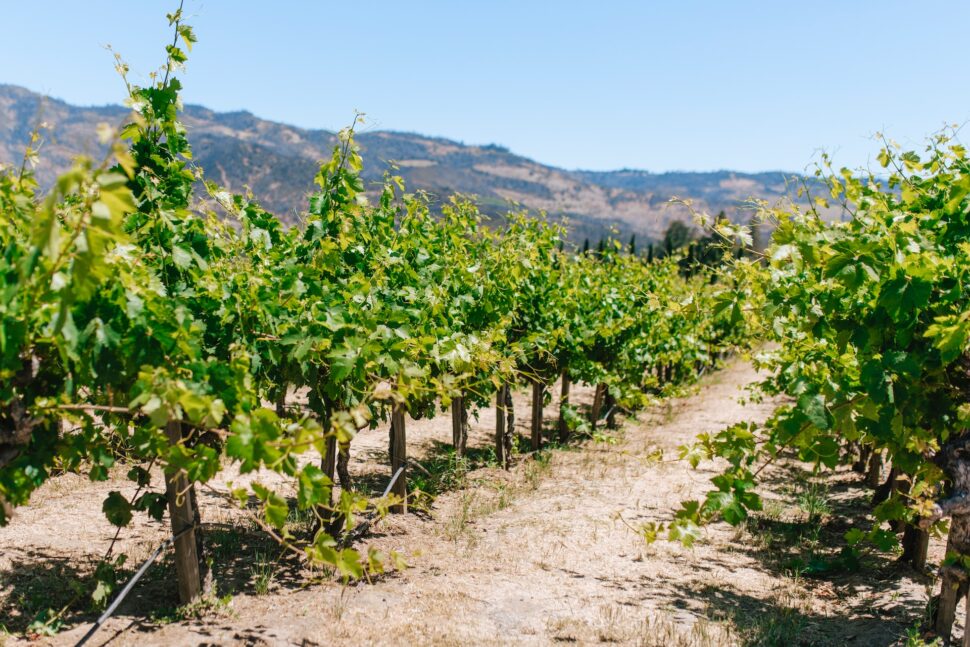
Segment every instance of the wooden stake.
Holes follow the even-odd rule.
[[[866,477],[866,482],[868,486],[875,488],[879,486],[881,481],[882,459],[882,450],[874,450],[870,457]]]
[[[326,439],[325,454],[322,460],[321,469],[325,473],[332,483],[336,483],[336,465],[338,449],[337,448],[337,441],[335,436],[331,436]],[[329,503],[332,503],[332,485],[331,488],[331,494]]]
[[[569,405],[570,379],[568,371],[564,371],[562,375],[561,395],[560,402],[559,429],[559,442],[565,444],[569,439],[569,429],[564,414],[565,408]]]
[[[467,448],[468,428],[468,415],[464,397],[457,397],[452,399],[452,419],[453,443],[457,456],[464,456]]]
[[[962,647],[970,647],[970,594],[967,595],[965,605],[965,611],[966,615],[965,618],[964,631],[962,639]]]
[[[405,419],[405,411],[403,406],[398,405],[393,409],[390,432],[390,444],[391,474],[396,473],[399,468],[404,467],[404,471],[394,484],[391,492],[402,499],[402,504],[390,506],[389,511],[393,513],[407,513],[407,498],[406,465],[407,461]]]
[[[531,429],[531,448],[533,452],[540,448],[542,440],[543,405],[545,388],[541,381],[536,380],[532,384],[532,406]]]
[[[515,429],[514,403],[511,384],[506,384],[505,389],[505,407],[506,417],[505,430],[506,455],[510,461],[512,452]]]
[[[906,524],[903,534],[902,543],[903,551],[900,560],[910,564],[914,569],[923,570],[926,565],[929,536],[929,532],[911,524]]]
[[[949,644],[958,600],[958,594],[960,587],[960,575],[953,566],[945,566],[942,570],[942,582],[935,622],[935,632],[942,640],[943,644]]]
[[[604,405],[607,411],[606,415],[607,423],[607,428],[612,430],[617,428],[616,415],[616,401],[608,387],[605,387],[604,401]]]
[[[189,483],[184,471],[166,472],[166,493],[174,540],[176,573],[180,602],[184,605],[195,601],[203,592],[202,582],[201,555],[197,542],[196,531],[199,521],[193,484]],[[182,440],[181,425],[177,422],[169,422],[166,428],[166,434],[170,443],[174,445]]]
[[[510,464],[512,445],[512,435],[514,428],[514,415],[512,409],[510,389],[509,384],[503,384],[496,393],[496,432],[495,443],[496,457],[499,463],[504,469],[508,469]]]
[[[500,386],[496,393],[496,411],[495,448],[496,458],[498,462],[504,469],[508,469],[508,464],[505,449],[505,444],[504,440],[505,434],[504,388],[504,386]]]
[[[276,415],[281,418],[285,416],[286,412],[286,403],[287,389],[285,385],[283,385],[277,395],[277,399],[275,405]]]
[[[331,436],[326,438],[325,447],[325,452],[321,462],[321,469],[327,476],[330,480],[332,484],[336,482],[336,466],[338,449],[336,436]],[[331,408],[327,403],[322,408],[321,425],[326,432],[331,431]],[[331,490],[327,504],[333,504],[333,488],[331,485]]]
[[[593,403],[590,414],[590,422],[593,429],[595,429],[599,419],[602,407],[603,399],[605,391],[605,384],[598,384],[595,390]]]

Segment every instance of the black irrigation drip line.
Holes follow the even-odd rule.
[[[615,411],[619,410],[618,405],[613,405],[604,413],[599,416],[598,420],[606,419]]]
[[[382,498],[387,496],[392,488],[397,479],[401,476],[406,466],[402,466],[398,468],[382,494]]]
[[[174,536],[167,539],[154,550],[106,610],[95,622],[84,636],[76,643],[75,647],[82,647],[114,613],[135,585],[143,576],[151,565],[165,549],[171,545],[186,533],[195,528],[195,526],[189,526]],[[347,534],[341,544],[345,548],[357,538],[365,533],[373,520],[374,514],[372,513]],[[390,492],[393,486],[406,468],[402,466],[397,469],[384,491],[382,497],[386,497]]]
[[[76,643],[75,647],[80,647],[86,643],[113,614],[121,603],[155,560],[167,547],[171,545],[187,532],[195,529],[195,526],[189,526],[174,536],[167,539],[161,544],[154,551],[143,564],[110,605],[91,627],[85,635]]]
[[[375,514],[376,513],[372,512],[352,530],[346,534],[340,543],[340,547],[344,548],[352,544],[357,539],[365,534],[373,521]],[[396,470],[384,491],[382,498],[388,496],[393,486],[405,469],[403,465]]]

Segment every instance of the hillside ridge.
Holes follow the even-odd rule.
[[[746,222],[752,213],[744,205],[750,197],[775,201],[788,195],[786,178],[794,176],[778,171],[747,173],[725,170],[706,172],[672,171],[659,173],[634,169],[610,171],[569,170],[539,163],[497,144],[471,145],[449,139],[399,131],[362,131],[356,136],[365,160],[364,179],[375,187],[389,168],[404,178],[410,190],[424,190],[437,200],[459,193],[475,197],[486,214],[500,217],[512,204],[547,213],[551,219],[568,219],[574,240],[601,238],[614,228],[620,236],[638,235],[643,239],[659,239],[672,220],[690,221],[689,209],[669,201],[675,197],[689,199],[697,210],[715,213],[723,210],[734,222]],[[336,140],[335,132],[323,129],[307,129],[260,118],[246,110],[219,112],[200,105],[187,104],[183,116],[198,163],[209,178],[236,192],[249,187],[264,206],[290,222],[298,222],[320,161],[329,157]],[[36,173],[45,187],[79,154],[97,155],[101,150],[95,135],[98,122],[121,122],[129,110],[119,105],[79,107],[16,85],[0,84],[0,163],[18,163],[31,130],[42,121],[51,126]]]

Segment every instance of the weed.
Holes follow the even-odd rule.
[[[503,510],[509,507],[514,499],[514,493],[510,488],[503,484],[501,484],[497,489],[498,496],[495,501],[494,509],[497,511]]]
[[[459,489],[465,486],[467,482],[467,475],[470,469],[470,462],[468,458],[457,455],[453,449],[444,453],[434,455],[423,461],[417,462],[417,469],[410,471],[410,484],[413,490],[422,492],[433,497],[445,491]]]
[[[493,494],[481,495],[483,488],[465,489],[459,493],[454,510],[443,526],[443,535],[453,542],[464,536],[469,536],[468,524],[475,519],[508,508],[519,494],[537,489],[543,476],[549,471],[551,464],[551,453],[544,451],[533,453],[533,458],[525,463],[522,473],[523,477],[522,482],[509,484],[505,482],[492,483]]]
[[[473,512],[472,506],[475,501],[476,496],[474,491],[463,491],[459,496],[456,504],[454,513],[449,517],[443,527],[443,531],[446,538],[452,541],[456,541],[461,537],[466,534],[468,524],[472,520]]]
[[[205,537],[209,550],[214,558],[219,561],[230,559],[239,554],[242,544],[242,538],[244,530],[237,526],[233,525],[227,528],[219,528],[208,530]]]
[[[59,632],[63,625],[63,619],[60,614],[49,608],[47,608],[37,614],[27,628],[25,632],[29,638],[48,637],[53,637]]]
[[[735,620],[736,624],[742,624],[743,643],[747,645],[790,645],[795,644],[804,627],[805,621],[803,616],[794,609],[787,607],[775,609],[773,613],[752,615],[744,617],[741,623]]]
[[[0,613],[11,622],[11,627],[4,626],[0,633],[1,637],[8,631],[23,631],[35,637],[57,635],[63,624],[63,614],[88,592],[90,578],[63,564],[57,564],[47,568],[27,569],[21,572],[4,574],[0,589],[5,591],[4,597],[0,597]]]
[[[298,532],[309,533],[315,528],[319,520],[315,511],[309,508],[301,509],[296,506],[290,506],[288,513],[286,523],[287,530],[291,532]]]
[[[268,593],[273,581],[274,573],[274,567],[264,554],[256,553],[254,557],[254,564],[250,569],[251,577],[255,593],[261,596]]]
[[[597,632],[597,638],[599,642],[610,643],[618,643],[627,640],[627,634],[622,628],[622,614],[619,608],[614,605],[601,607],[600,613],[601,617],[601,622]]]
[[[762,513],[763,517],[771,521],[778,521],[782,518],[785,508],[784,504],[780,501],[776,499],[765,499],[763,502],[763,508]]]
[[[718,647],[722,645],[739,644],[739,638],[727,624],[716,623],[706,618],[698,618],[688,627],[680,620],[667,613],[659,613],[648,617],[637,627],[636,638],[633,642],[644,647]]]
[[[796,498],[796,502],[799,508],[806,514],[809,524],[817,525],[819,521],[831,514],[831,507],[828,496],[828,489],[824,485],[808,482],[803,488]]]
[[[173,608],[155,610],[149,618],[154,622],[160,624],[168,624],[193,619],[198,620],[212,615],[223,616],[233,616],[232,606],[233,595],[229,594],[219,596],[215,585],[210,593],[189,604]]]
[[[533,454],[533,460],[527,463],[525,467],[524,474],[528,489],[533,491],[537,489],[543,475],[548,472],[550,467],[551,456],[550,452],[540,451]]]
[[[942,642],[940,638],[935,638],[931,641],[927,643],[923,636],[919,622],[917,624],[907,630],[906,637],[905,647],[942,647]]]

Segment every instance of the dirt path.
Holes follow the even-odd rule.
[[[757,379],[749,365],[739,361],[704,379],[694,395],[673,401],[626,422],[619,443],[592,443],[525,461],[509,474],[493,469],[476,470],[468,487],[438,497],[429,515],[409,515],[384,522],[370,545],[404,553],[411,567],[374,583],[344,587],[331,583],[305,586],[302,577],[274,564],[256,572],[251,558],[224,570],[251,582],[237,590],[230,601],[199,620],[146,623],[144,609],[162,605],[158,598],[171,595],[171,582],[153,583],[103,629],[93,644],[128,645],[248,644],[288,645],[345,644],[528,644],[617,642],[646,645],[805,644],[892,645],[926,599],[918,579],[852,582],[836,591],[830,582],[810,583],[785,576],[764,558],[763,539],[720,524],[709,529],[693,550],[663,542],[648,546],[627,524],[666,520],[683,499],[704,496],[712,471],[692,471],[676,459],[676,448],[703,431],[715,432],[737,421],[766,419],[777,402],[741,405],[742,387]],[[36,523],[58,528],[50,508],[70,493],[71,500],[99,501],[109,486],[75,482],[51,486],[17,522],[0,533],[5,552],[0,567],[8,571],[40,558],[67,560],[78,551],[95,552],[83,531],[70,536],[38,534]],[[443,417],[414,424],[408,431],[415,453],[427,452],[450,437],[450,421]],[[380,431],[355,443],[355,470],[380,469],[387,433]],[[123,548],[136,559],[164,534],[164,528],[143,523],[132,531]],[[472,444],[489,444],[493,412],[487,411],[473,425]],[[99,506],[84,505],[85,525],[101,528],[100,541],[110,529],[96,520]],[[54,637],[53,644],[72,644],[87,628],[82,625]],[[258,596],[251,583],[260,577],[267,592]],[[521,418],[528,410],[522,394],[516,405]],[[241,537],[236,553],[246,554],[248,537]],[[578,389],[578,399],[590,399],[589,389]],[[211,521],[216,500],[203,511]]]

